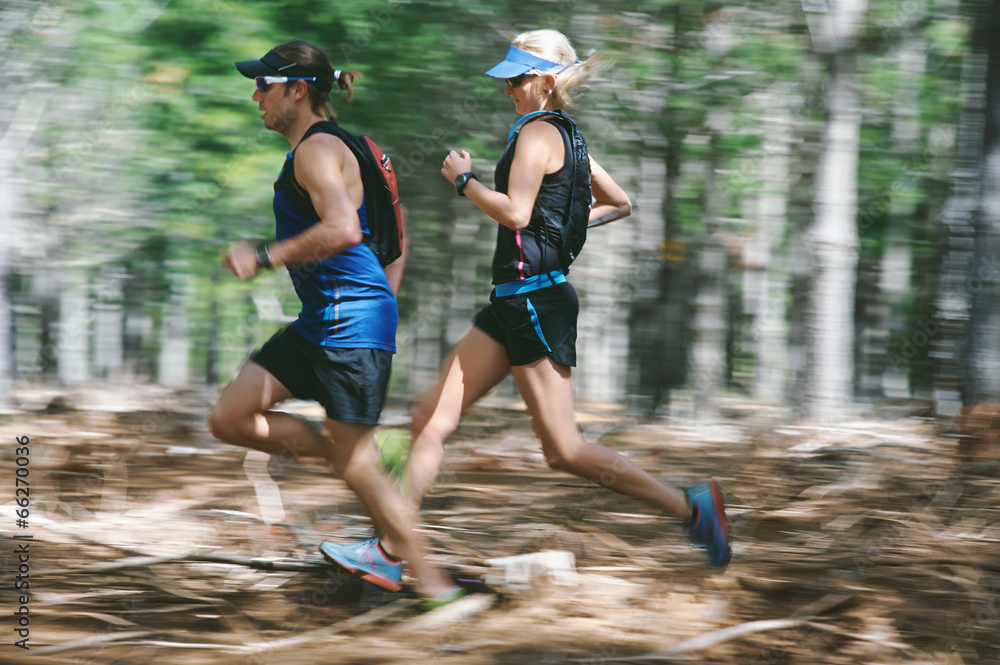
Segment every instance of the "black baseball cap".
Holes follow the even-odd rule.
[[[234,64],[242,75],[248,78],[254,78],[262,76],[317,77],[313,82],[321,91],[326,92],[332,90],[332,82],[326,78],[306,67],[285,58],[272,49],[258,60],[239,61]]]

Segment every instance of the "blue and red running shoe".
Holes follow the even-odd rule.
[[[339,545],[326,541],[322,542],[319,549],[326,559],[340,566],[364,580],[372,583],[388,591],[397,591],[401,588],[402,562],[394,562],[387,559],[376,539],[369,539],[359,544],[347,545]]]
[[[688,529],[690,542],[706,548],[709,566],[723,568],[729,563],[731,556],[731,537],[724,510],[724,505],[721,491],[715,481],[711,480],[696,484],[686,490],[687,499],[692,509],[692,518],[684,524]]]

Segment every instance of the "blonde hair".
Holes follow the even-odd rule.
[[[514,38],[511,45],[539,57],[564,67],[560,70],[549,71],[533,70],[541,74],[556,74],[556,80],[553,92],[553,101],[556,108],[574,107],[573,90],[587,83],[599,67],[599,60],[596,56],[580,61],[569,39],[559,31],[551,29],[540,29],[521,33]]]

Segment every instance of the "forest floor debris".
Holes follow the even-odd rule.
[[[673,418],[643,424],[609,407],[581,413],[583,429],[665,480],[683,486],[713,475],[724,488],[735,540],[733,561],[724,573],[706,568],[703,554],[687,545],[680,525],[597,486],[547,469],[522,407],[494,399],[475,409],[448,443],[446,466],[424,506],[423,528],[433,547],[432,556],[471,592],[459,608],[432,617],[421,613],[412,590],[387,594],[324,562],[315,548],[322,539],[346,540],[370,536],[371,525],[353,494],[318,465],[247,461],[245,451],[212,440],[204,427],[204,395],[160,395],[147,404],[131,394],[123,407],[82,405],[79,399],[5,418],[0,427],[7,440],[30,436],[31,519],[31,655],[34,663],[170,663],[325,662],[453,664],[661,662],[821,664],[1000,663],[1000,460],[959,454],[960,445],[926,417],[845,423],[825,428],[776,420],[753,407],[728,406],[726,419],[712,426]],[[489,560],[557,550],[575,563],[574,585],[532,574],[528,585],[491,585]],[[0,506],[0,532],[13,542],[16,504]],[[273,491],[259,491],[265,475],[276,480],[283,513],[264,505]],[[13,488],[14,446],[1,450]],[[7,644],[8,657],[21,651]]]

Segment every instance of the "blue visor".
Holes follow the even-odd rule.
[[[486,72],[487,76],[504,79],[515,77],[528,72],[533,69],[545,71],[555,68],[565,68],[564,66],[538,57],[514,46],[510,46],[504,60]]]

